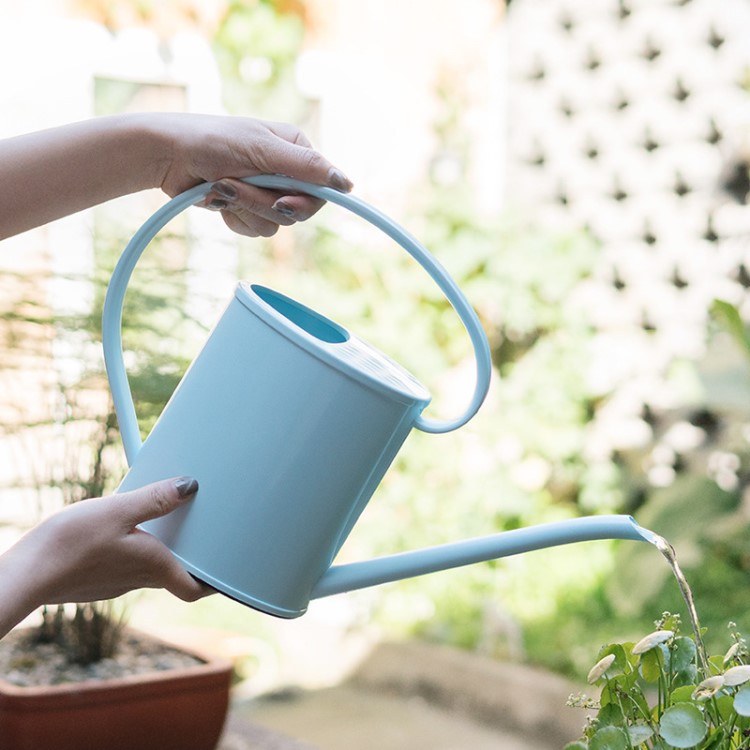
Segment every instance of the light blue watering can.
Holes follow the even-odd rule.
[[[465,326],[473,344],[477,368],[475,391],[463,415],[450,421],[438,421],[421,415],[431,398],[424,386],[402,367],[336,323],[284,295],[258,284],[240,283],[233,298],[142,446],[123,359],[120,324],[125,290],[136,263],[149,242],[171,218],[208,195],[210,184],[200,185],[171,200],[145,223],[127,246],[112,275],[103,310],[103,338],[105,362],[130,470],[118,490],[126,491],[169,476],[189,475],[198,478],[201,487],[191,504],[143,527],[163,541],[191,574],[230,597],[269,614],[291,619],[304,613],[311,599],[546,547],[587,540],[613,538],[648,541],[650,533],[628,516],[597,516],[542,525],[351,564],[330,566],[412,427],[438,434],[462,427],[479,410],[489,388],[491,367],[489,344],[474,310],[440,263],[408,233],[384,215],[354,196],[279,176],[257,176],[245,180],[259,187],[306,193],[344,207],[384,231],[419,262],[446,295]]]

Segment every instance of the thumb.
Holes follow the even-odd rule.
[[[181,506],[195,495],[199,487],[197,480],[191,477],[184,476],[152,483],[141,488],[116,495],[124,520],[128,526],[133,527],[146,521],[166,515]]]
[[[268,172],[285,175],[302,181],[334,188],[341,192],[348,192],[354,187],[350,179],[339,169],[331,164],[321,153],[310,147],[291,142],[277,136],[272,150],[266,157]]]

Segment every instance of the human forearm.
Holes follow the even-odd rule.
[[[253,187],[235,179],[255,174],[278,173],[345,191],[352,187],[348,179],[309,144],[304,134],[292,125],[245,118],[173,113],[121,114],[77,123],[0,141],[0,239],[111,199],[152,187],[161,187],[170,197],[202,182],[221,182],[220,189],[208,194],[204,205],[221,211],[226,223],[242,234],[271,236],[280,226],[310,217],[323,203],[305,195],[290,195]]]
[[[0,638],[41,605],[42,601],[37,601],[34,595],[34,584],[30,578],[33,574],[33,567],[31,557],[19,544],[0,556]]]
[[[146,115],[117,115],[63,126],[0,141],[0,239],[9,236],[122,195],[160,185],[170,159],[169,142],[158,130],[151,127]]]

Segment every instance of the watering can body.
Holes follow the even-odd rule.
[[[512,531],[359,563],[331,566],[335,557],[412,428],[439,434],[460,427],[475,415],[488,391],[491,369],[489,344],[473,309],[443,267],[410,235],[363,201],[332,190],[272,175],[246,179],[260,187],[299,190],[348,208],[399,242],[425,269],[444,292],[464,324],[472,342],[477,366],[476,386],[469,404],[460,418],[445,421],[426,418],[421,414],[430,401],[428,389],[402,367],[339,325],[286,296],[257,284],[242,283],[142,446],[123,359],[120,320],[125,289],[141,253],[161,227],[183,209],[202,199],[211,187],[199,186],[172,200],[145,223],[129,244],[113,272],[104,306],[103,335],[105,362],[130,468],[118,491],[127,491],[170,476],[195,475],[201,488],[187,506],[142,526],[163,541],[189,572],[231,598],[270,614],[291,619],[304,613],[311,599],[412,576],[555,545],[590,539],[619,538],[645,541],[644,531],[628,515],[577,519]]]
[[[190,573],[241,602],[282,617],[294,617],[305,611],[313,588],[325,572],[429,399],[426,389],[397,364],[350,333],[289,298],[260,286],[243,282],[138,453],[121,489],[134,489],[159,477],[189,474],[200,478],[200,491],[192,504],[170,515],[144,524],[144,528],[164,541]]]

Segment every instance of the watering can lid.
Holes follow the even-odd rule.
[[[262,286],[243,281],[238,284],[235,294],[237,300],[250,311],[287,338],[320,360],[360,382],[407,403],[421,402],[422,409],[430,402],[431,396],[426,387],[408,371],[385,354],[332,321],[302,304],[282,294]],[[301,325],[283,311],[314,322],[315,327]]]

